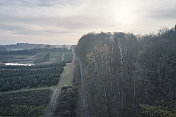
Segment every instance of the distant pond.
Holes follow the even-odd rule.
[[[6,66],[33,66],[35,64],[28,63],[22,64],[24,63],[5,63]]]

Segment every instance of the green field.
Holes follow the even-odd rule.
[[[58,82],[59,87],[67,86],[71,86],[72,84],[72,71],[73,73],[72,68],[72,63],[68,63],[64,68],[64,71],[61,75],[59,83]]]
[[[45,111],[50,100],[52,94],[52,90],[46,89],[40,89],[42,90],[24,91],[17,92],[5,93],[0,93],[0,117],[6,117],[10,116],[17,117],[39,117],[43,115]]]
[[[0,91],[3,91],[16,90],[24,88],[41,87],[48,86],[52,86],[57,85],[57,84],[59,80],[60,75],[62,72],[65,65],[65,63],[63,62],[58,64],[57,63],[52,65],[53,64],[48,65],[47,67],[45,66],[29,66],[17,67],[13,66],[5,68],[1,68],[0,71]]]

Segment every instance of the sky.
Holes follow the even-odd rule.
[[[160,29],[165,27],[172,28],[176,23],[176,0],[0,0],[0,45],[4,44],[23,43],[31,43],[54,44],[76,44],[81,37],[81,36],[90,32],[128,32],[138,34],[143,34],[156,33]]]

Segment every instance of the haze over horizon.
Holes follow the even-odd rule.
[[[169,28],[174,26],[176,22],[176,0],[146,0],[148,1],[140,0],[83,0],[20,0],[0,0],[0,44],[23,43],[32,43],[53,44],[57,45],[62,44],[76,44],[79,38],[83,35],[90,32],[131,32],[137,34],[155,33],[156,32],[163,27],[167,27]]]

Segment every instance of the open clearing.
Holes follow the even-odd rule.
[[[49,104],[45,114],[44,116],[47,117],[52,117],[53,113],[54,110],[57,102],[57,99],[60,93],[62,87],[65,86],[71,86],[72,84],[72,65],[71,63],[67,63],[67,64],[64,68],[63,74],[62,72],[58,85],[57,86],[57,87],[54,92]]]

